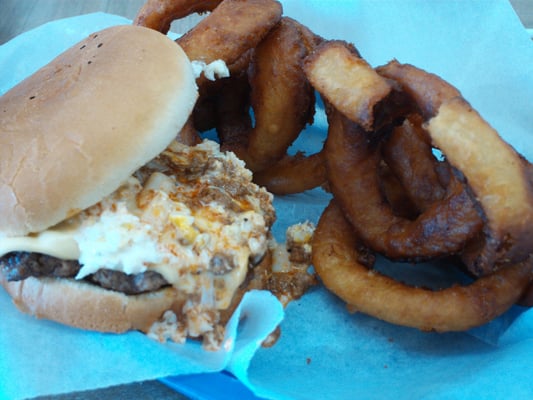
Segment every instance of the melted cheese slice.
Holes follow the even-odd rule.
[[[0,240],[0,257],[10,252],[17,251],[32,252],[46,254],[57,258],[73,260],[77,260],[80,255],[78,244],[75,239],[76,230],[74,230],[65,226],[45,231],[39,234],[22,237],[5,237]]]

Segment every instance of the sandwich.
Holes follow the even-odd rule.
[[[216,348],[224,336],[224,324],[244,292],[250,288],[271,289],[286,302],[302,294],[315,278],[307,272],[308,257],[301,258],[297,263],[284,262],[270,230],[276,218],[272,195],[252,182],[252,174],[234,154],[221,152],[217,143],[206,140],[193,146],[180,142],[180,130],[185,129],[198,95],[194,72],[190,61],[178,45],[166,36],[151,29],[125,24],[99,31],[73,46],[0,97],[0,282],[20,310],[37,317],[84,329],[106,332],[142,331],[160,340],[184,341],[187,337],[202,338],[205,348]],[[290,241],[294,248],[305,249],[310,239],[310,227],[304,224],[295,230]],[[292,266],[299,266],[299,273],[287,273]],[[282,262],[273,261],[274,253]]]

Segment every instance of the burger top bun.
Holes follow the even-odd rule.
[[[133,172],[165,149],[188,119],[198,94],[192,68],[186,55],[176,43],[161,33],[147,28],[126,25],[109,28],[95,33],[72,47],[6,93],[0,99],[0,234],[12,236],[41,231],[96,203],[116,189]]]

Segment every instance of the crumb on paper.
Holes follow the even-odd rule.
[[[176,315],[173,311],[167,310],[163,315],[161,319],[152,324],[152,325],[147,333],[148,337],[163,343],[167,341],[172,341],[176,343],[185,343],[187,335],[187,332],[184,325],[180,324]]]
[[[307,222],[291,225],[286,232],[286,243],[277,243],[273,241],[270,244],[273,259],[272,266],[265,283],[266,288],[276,296],[285,308],[292,301],[301,297],[309,288],[317,283],[316,277],[314,273],[310,271],[312,250],[311,243],[315,227],[313,223]]]
[[[261,344],[262,347],[267,348],[272,347],[278,340],[281,334],[281,329],[278,325],[263,341]]]
[[[180,323],[180,319],[172,310],[167,310],[159,320],[153,323],[147,333],[148,337],[161,343],[164,343],[168,341],[180,344],[184,344],[188,338],[202,338],[202,347],[207,351],[217,351],[222,347],[225,336],[225,329],[222,325],[215,323],[211,325],[210,318],[205,313],[201,313],[196,307],[193,312],[186,317],[187,323]]]

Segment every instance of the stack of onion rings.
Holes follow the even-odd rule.
[[[325,286],[347,302],[349,307],[390,322],[424,330],[445,331],[465,330],[487,322],[504,312],[523,297],[533,278],[533,249],[529,239],[533,231],[533,188],[529,173],[531,165],[502,140],[499,136],[461,96],[458,90],[437,76],[410,65],[404,65],[395,61],[374,70],[348,45],[334,42],[321,45],[322,49],[307,60],[305,70],[311,82],[328,102],[329,130],[325,148],[328,182],[334,199],[320,219],[313,241],[313,263]],[[363,265],[358,260],[361,247],[394,260],[414,262],[452,256],[460,256],[473,279],[472,284],[435,291],[409,286],[372,270],[372,265]],[[388,121],[382,119],[378,127],[368,113],[389,108],[390,92],[383,90],[386,84],[411,104],[400,113],[387,112]],[[392,197],[389,181],[383,182],[382,166],[396,178],[404,197],[417,212],[408,216],[398,214],[397,195]],[[361,91],[370,91],[367,104],[361,100]],[[433,153],[437,148],[445,158],[438,160]],[[355,71],[365,68],[358,83]],[[352,87],[346,88],[346,77],[351,77]]]

